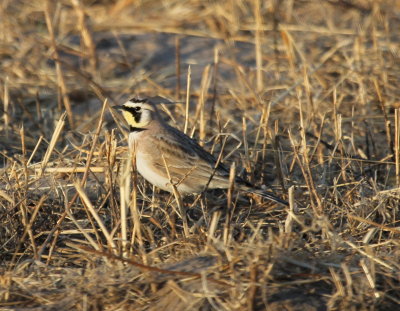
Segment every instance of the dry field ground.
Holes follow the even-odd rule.
[[[152,0],[0,0],[0,310],[400,310],[400,2],[395,0],[207,0],[158,1]],[[175,101],[175,105],[162,105],[166,119],[176,127],[185,130],[228,166],[235,162],[236,173],[260,187],[264,185],[291,202],[289,208],[235,191],[212,191],[183,199],[183,214],[173,195],[155,189],[135,173],[135,164],[127,153],[126,127],[110,107],[133,95],[142,97],[159,96]]]

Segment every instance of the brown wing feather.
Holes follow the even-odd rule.
[[[154,167],[159,168],[161,174],[166,174],[164,161],[161,155],[163,155],[168,167],[169,172],[174,182],[185,180],[185,182],[204,187],[207,183],[216,165],[216,158],[202,148],[196,141],[174,128],[168,126],[165,131],[153,136],[154,141],[153,145],[158,147],[160,153],[160,157],[153,160]],[[229,171],[220,163],[214,173],[210,188],[226,188],[228,184]],[[173,136],[171,140],[171,133]]]

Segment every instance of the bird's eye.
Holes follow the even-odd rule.
[[[134,107],[134,110],[137,112],[141,110],[141,108],[139,107]]]

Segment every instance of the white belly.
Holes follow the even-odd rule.
[[[148,160],[148,155],[138,154],[136,156],[136,163],[137,169],[141,176],[149,182],[155,186],[161,189],[169,192],[173,192],[173,188],[172,188],[170,180],[165,176],[160,174],[152,168],[152,166]],[[190,194],[194,192],[191,188],[187,187],[183,181],[177,187],[178,192],[182,195]]]
[[[155,186],[163,190],[170,191],[172,190],[170,186],[170,182],[169,179],[160,174],[156,171],[153,168],[151,164],[148,160],[149,156],[144,154],[137,154],[136,157],[136,164],[138,172],[149,182]]]
[[[142,146],[136,144],[137,141],[140,140],[140,136],[143,132],[131,132],[129,136],[129,150],[136,150],[136,167],[141,176],[145,178],[149,182],[159,188],[163,190],[172,191],[168,188],[169,182],[168,178],[165,177],[156,172],[153,168],[150,160],[150,155],[148,154],[141,148]]]
[[[142,177],[155,186],[161,189],[169,192],[173,192],[173,189],[171,185],[170,181],[167,176],[167,173],[161,174],[153,168],[151,157],[148,152],[149,152],[146,148],[142,149],[138,146],[136,153],[136,164],[137,170]],[[186,186],[184,182],[181,182],[177,187],[178,192],[183,195],[193,193],[193,189]],[[134,145],[139,138],[142,132],[136,133],[130,133],[129,142],[129,150],[135,149]],[[154,150],[151,151],[154,152]]]

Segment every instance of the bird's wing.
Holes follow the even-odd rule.
[[[151,137],[151,142],[160,154],[158,157],[154,157],[153,161],[154,167],[159,169],[160,174],[167,175],[166,163],[168,168],[168,173],[173,181],[178,183],[183,181],[189,184],[194,188],[204,190],[201,186],[205,186],[209,181],[211,175],[213,174],[212,182],[210,184],[210,188],[227,188],[229,184],[229,171],[222,163],[216,167],[217,160],[209,153],[202,148],[196,141],[174,128],[168,126],[167,130],[159,132]],[[287,206],[289,203],[269,192],[257,189],[252,185],[239,177],[236,177],[235,181],[241,190],[259,195],[268,199]]]
[[[217,160],[209,153],[202,148],[196,141],[174,128],[169,126],[166,130],[152,136],[154,146],[158,148],[160,156],[153,159],[153,165],[161,170],[165,174],[166,172],[165,163],[167,164],[169,173],[172,178],[179,180],[190,178],[193,182],[197,182],[205,185],[214,171],[213,181],[227,184],[227,180],[229,176],[229,171],[220,163],[215,170]]]

